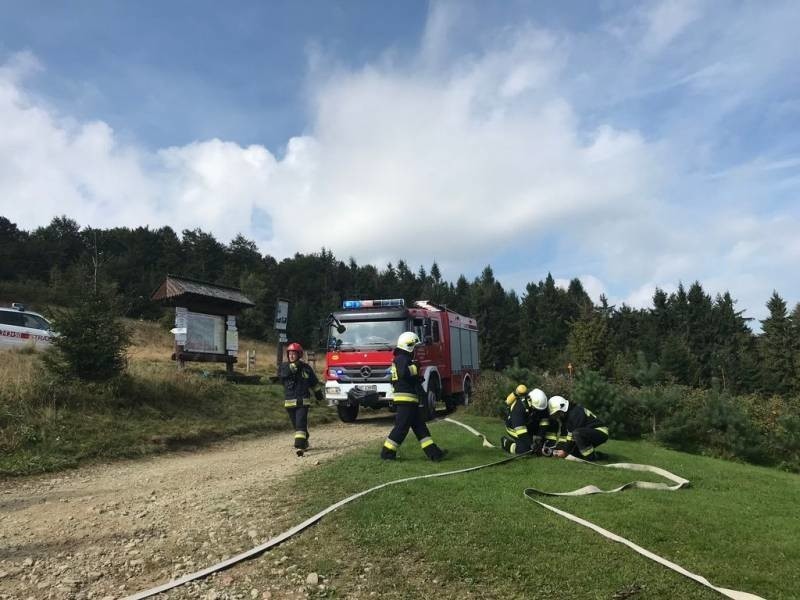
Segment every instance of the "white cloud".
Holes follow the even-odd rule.
[[[661,0],[660,2],[649,5],[644,15],[646,30],[642,42],[644,49],[651,54],[662,50],[667,46],[701,15],[701,3],[696,0]]]
[[[0,211],[27,229],[47,223],[54,215],[67,214],[85,226],[170,225],[176,229],[201,227],[226,242],[239,231],[277,258],[328,247],[338,256],[381,265],[404,257],[412,267],[437,260],[445,276],[475,275],[496,257],[515,257],[508,265],[492,265],[503,284],[518,291],[550,270],[568,279],[578,273],[593,300],[602,293],[634,306],[649,306],[655,284],[669,291],[679,280],[709,282],[709,291],[730,289],[743,307],[758,314],[772,289],[786,282],[787,301],[800,296],[800,287],[787,277],[800,257],[796,215],[762,215],[757,208],[769,177],[778,172],[788,186],[797,158],[789,150],[753,163],[758,167],[711,179],[703,171],[719,142],[703,126],[710,112],[701,112],[671,132],[603,114],[613,84],[629,77],[636,85],[666,78],[645,68],[646,59],[614,64],[610,54],[574,67],[576,49],[599,50],[609,39],[603,35],[587,44],[586,39],[525,23],[507,28],[472,54],[454,52],[450,41],[457,24],[459,4],[433,5],[418,53],[410,57],[383,55],[358,70],[331,65],[317,49],[307,84],[311,119],[304,135],[291,138],[279,157],[261,145],[241,146],[234,140],[213,139],[152,151],[123,142],[104,121],[79,122],[33,95],[24,77],[42,67],[30,53],[16,55],[0,68]],[[750,53],[778,17],[760,16],[758,35],[747,29],[747,10],[727,40],[732,48],[744,39],[746,52],[726,53],[722,44],[684,68],[669,71],[666,91],[690,84],[707,95],[732,83],[761,82],[774,75],[780,44]],[[639,30],[631,50],[669,53],[705,21],[696,3],[667,0],[637,13]],[[542,260],[534,255],[538,238],[552,239]],[[683,135],[697,124],[709,139]],[[255,215],[266,215],[272,227],[260,227]]]

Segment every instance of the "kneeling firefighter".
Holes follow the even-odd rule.
[[[550,417],[548,410],[548,399],[546,394],[540,389],[536,388],[527,394],[527,402],[529,410],[528,430],[532,438],[532,446],[535,454],[541,454],[547,443],[554,445],[557,438],[558,422]]]
[[[528,388],[521,383],[506,398],[506,435],[501,438],[501,446],[503,450],[512,454],[525,454],[533,451],[533,441],[529,425],[532,412],[528,403]]]
[[[561,396],[552,396],[548,402],[548,411],[551,417],[559,423],[558,441],[552,455],[556,457],[564,457],[570,454],[588,461],[600,460],[604,458],[600,452],[596,451],[596,447],[606,442],[609,437],[608,427],[588,409],[579,404],[572,404]]]
[[[381,459],[395,460],[398,450],[408,433],[409,429],[412,429],[427,457],[435,462],[441,460],[446,453],[434,443],[419,405],[421,400],[418,394],[422,380],[418,365],[413,360],[414,349],[420,344],[420,338],[413,332],[404,332],[399,336],[391,368],[394,402],[397,409],[394,427],[384,442],[381,452]]]
[[[308,448],[308,415],[309,407],[308,402],[311,391],[319,402],[325,398],[321,385],[314,371],[310,365],[301,360],[303,349],[299,343],[290,343],[286,349],[286,355],[288,362],[281,363],[278,376],[284,386],[285,396],[284,404],[294,429],[294,446],[299,457],[303,455],[304,450]]]

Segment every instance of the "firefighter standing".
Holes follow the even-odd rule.
[[[418,365],[413,361],[414,348],[421,342],[419,338],[414,332],[404,332],[399,336],[391,369],[393,392],[393,400],[397,410],[394,427],[384,442],[381,452],[381,458],[387,460],[395,460],[398,450],[411,428],[427,457],[435,462],[441,460],[445,453],[433,441],[419,406],[418,390],[421,386],[421,378]]]
[[[553,456],[562,458],[570,454],[588,461],[601,460],[606,457],[594,449],[609,439],[608,427],[589,410],[578,404],[572,404],[561,396],[554,396],[548,400],[548,414],[559,423],[558,441]]]
[[[302,361],[303,349],[299,343],[290,343],[286,349],[287,362],[281,364],[278,377],[284,386],[285,394],[284,404],[295,432],[294,437],[294,447],[298,456],[303,456],[304,452],[308,447],[309,434],[308,429],[308,401],[312,392],[318,401],[322,401],[324,397],[321,384],[310,365]]]

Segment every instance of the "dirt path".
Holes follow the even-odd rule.
[[[253,440],[232,442],[207,450],[88,467],[61,474],[0,481],[0,599],[56,598],[95,599],[118,598],[195,570],[257,545],[297,522],[289,507],[271,501],[278,486],[294,474],[319,466],[331,458],[368,443],[376,444],[390,430],[390,417],[380,416],[351,425],[331,424],[311,427],[311,449],[304,458],[297,458],[291,448],[291,433],[284,432]],[[235,568],[198,586],[170,593],[170,598],[201,597],[210,599],[308,597],[303,589],[307,576],[314,592],[324,591],[324,580],[314,584],[314,576],[295,573],[278,553],[262,562],[274,581],[268,589],[256,587],[250,574],[239,578]]]

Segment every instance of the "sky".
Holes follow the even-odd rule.
[[[747,317],[762,320],[774,289],[793,307],[800,299],[800,47],[796,40],[800,6],[797,1],[653,0],[645,2],[443,1],[275,1],[49,2],[0,0],[0,214],[29,231],[64,213],[83,226],[202,228],[226,244],[239,232],[277,259],[327,248],[339,258],[380,267],[404,258],[413,270],[437,262],[445,279],[474,278],[489,264],[504,287],[524,296],[526,286],[551,274],[561,285],[578,276],[595,301],[604,293],[612,304],[649,307],[656,286],[669,292],[698,280],[711,295],[730,291]]]

